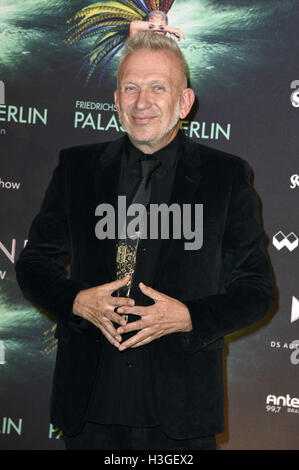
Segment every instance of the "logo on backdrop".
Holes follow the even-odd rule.
[[[21,185],[21,183],[20,182],[4,181],[0,176],[0,189],[4,189],[11,190],[9,189],[15,190],[19,190]]]
[[[5,83],[0,80],[0,122],[25,124],[34,125],[41,123],[47,125],[48,110],[46,109],[40,110],[35,107],[30,107],[10,105],[5,104],[6,100],[5,91]],[[6,133],[5,129],[0,129],[0,135],[5,135]]]
[[[290,188],[293,189],[297,186],[298,188],[299,184],[299,175],[297,174],[293,174],[290,178],[291,183]]]
[[[286,248],[290,251],[294,251],[293,250],[298,247],[298,239],[297,235],[293,232],[292,232],[287,235],[286,235],[281,231],[279,231],[273,236],[272,240],[273,246],[279,251],[285,247]]]
[[[6,364],[5,363],[5,346],[3,341],[1,339],[0,342],[0,365]]]
[[[288,413],[294,413],[299,414],[299,398],[293,397],[289,394],[283,395],[278,395],[270,394],[266,396],[266,411],[275,414],[282,413],[280,412],[285,411]]]
[[[11,263],[14,264],[16,256],[16,247],[17,243],[16,239],[13,238],[11,241],[11,249],[7,248],[0,240],[0,259],[1,259],[3,254],[6,258],[8,258]],[[0,281],[1,281],[5,280],[7,272],[6,270],[0,270]],[[27,240],[24,240],[24,244],[23,247],[25,247],[27,243]],[[0,348],[1,350],[1,345]],[[1,351],[0,354],[1,356]]]
[[[4,82],[0,80],[0,104],[5,104],[5,86]]]
[[[0,105],[4,105],[5,103],[5,86],[4,82],[0,80]],[[6,130],[0,128],[0,135],[4,135],[6,134]]]
[[[11,241],[11,246],[10,251],[0,240],[0,253],[3,252],[5,256],[9,259],[11,263],[14,263],[15,261],[16,255],[16,251],[17,241],[14,237]],[[26,246],[28,240],[24,240],[22,248]]]
[[[298,365],[299,363],[299,340],[295,340],[291,343],[292,345],[294,350],[292,352],[290,356],[290,361],[292,365]]]
[[[13,419],[9,417],[4,416],[0,422],[0,435],[17,435],[22,436],[24,429],[24,423],[23,418]],[[48,431],[48,439],[60,439],[62,436],[62,432],[50,423]]]
[[[14,433],[21,436],[22,432],[23,420],[21,417],[17,422],[16,420],[9,417],[3,417],[1,422],[0,420],[0,434],[4,435],[8,435]]]
[[[0,104],[0,121],[9,123],[13,123],[33,125],[40,123],[47,125],[48,110],[46,108],[41,111],[34,107],[29,107],[10,105]]]
[[[111,103],[100,103],[96,102],[84,101],[77,100],[75,103],[76,110],[74,116],[74,128],[85,129],[96,131],[105,131],[114,130],[117,132],[126,132],[118,122],[117,116],[116,109],[115,105]]]
[[[16,256],[16,249],[17,243],[16,239],[13,238],[11,241],[11,249],[7,248],[0,240],[0,260],[3,254],[7,258],[8,258],[11,263],[14,264]],[[1,281],[5,280],[7,272],[8,271],[0,270],[0,281]],[[24,244],[22,248],[26,246],[28,240],[24,240]]]
[[[299,340],[294,340],[290,342],[279,338],[279,340],[275,339],[270,341],[270,346],[272,350],[281,350],[290,352],[289,358],[292,365],[299,365]],[[299,300],[294,296],[292,296],[291,306],[290,319],[290,325],[299,319]]]
[[[299,319],[299,301],[294,295],[292,298],[291,316],[291,323],[292,323]]]
[[[108,131],[112,130],[118,132],[125,132],[125,130],[119,123],[117,114],[115,104],[76,100],[75,103],[75,109],[73,125],[75,129],[83,129],[95,131]],[[180,128],[185,134],[191,138],[195,138],[203,140],[218,140],[223,138],[229,141],[231,134],[231,123],[227,123],[221,124],[217,122],[209,122],[188,121],[182,120],[180,123]]]
[[[299,107],[299,80],[295,80],[291,82],[290,88],[294,90],[295,91],[292,91],[290,98],[293,107]]]

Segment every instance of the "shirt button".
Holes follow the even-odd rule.
[[[127,366],[130,368],[134,367],[132,366],[134,365],[130,362],[127,362]]]
[[[144,255],[147,251],[145,247],[142,248],[142,252]]]

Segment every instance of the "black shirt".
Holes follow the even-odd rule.
[[[154,426],[159,424],[159,420],[154,391],[154,377],[151,359],[151,351],[152,343],[120,352],[103,336],[103,347],[94,392],[87,415],[87,420],[103,424],[120,424],[130,426]],[[150,203],[158,204],[163,202],[168,203],[171,194],[180,145],[180,138],[179,133],[167,146],[151,155],[145,154],[131,144],[130,140],[126,137],[118,187],[118,194],[127,196],[127,208],[131,201],[141,179],[141,169],[140,160],[151,158],[157,158],[161,163],[151,177],[151,183],[152,189]],[[151,287],[159,252],[160,240],[152,240],[148,238],[139,240],[136,265],[130,296],[134,299],[134,295],[139,289],[137,284],[141,281]],[[148,305],[153,302],[147,297],[138,295],[138,305]],[[138,317],[129,315],[129,321],[135,321]],[[122,341],[126,339],[125,334]]]

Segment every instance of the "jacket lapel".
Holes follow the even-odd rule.
[[[198,187],[199,182],[201,178],[201,161],[200,157],[199,146],[185,137],[186,136],[181,132],[181,144],[180,153],[175,176],[171,195],[169,205],[176,203],[180,205],[182,215],[183,204],[191,204],[193,201],[194,194]],[[170,239],[161,240],[159,259],[159,264],[156,271],[155,278],[155,282],[157,282],[169,255],[172,246],[174,242],[170,231]],[[184,239],[182,239],[182,243],[184,243]]]
[[[109,142],[101,153],[101,154],[97,156],[94,171],[94,185],[96,202],[96,206],[103,203],[110,204],[114,209],[116,215],[117,213],[117,207],[118,185],[121,167],[121,159],[123,158],[125,138],[121,138],[113,142]],[[105,272],[109,273],[111,280],[116,279],[116,246],[115,239],[106,239],[100,241],[101,251],[101,261],[105,266]]]

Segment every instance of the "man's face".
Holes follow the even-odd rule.
[[[133,143],[139,148],[147,153],[152,153],[170,142],[177,132],[179,127],[179,119],[185,117],[182,95],[185,85],[185,79],[177,57],[170,51],[152,51],[145,49],[141,49],[126,58],[120,68],[118,76],[118,88],[115,93],[115,102],[121,123]]]

